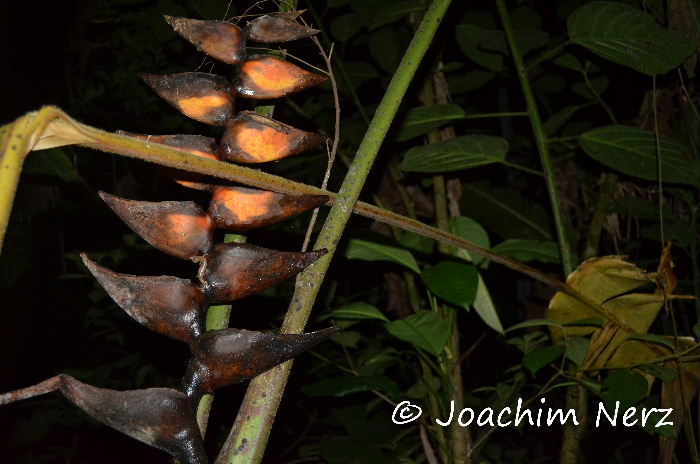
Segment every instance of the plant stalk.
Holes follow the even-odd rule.
[[[215,330],[222,330],[228,328],[229,324],[232,305],[217,305],[209,307],[206,314],[205,331]],[[213,394],[205,394],[200,400],[197,409],[196,416],[198,427],[203,438],[205,437],[209,416],[214,396]],[[247,237],[236,234],[225,234],[224,239],[224,243],[245,243]]]
[[[302,272],[298,278],[296,290],[283,324],[282,333],[301,333],[307,321],[317,294],[343,231],[347,223],[381,145],[412,79],[449,5],[451,0],[434,0],[418,28],[401,61],[379,105],[347,174],[314,247],[328,249],[328,254]],[[272,425],[293,362],[289,361],[257,377],[251,382],[233,428],[216,461],[217,464],[260,463]]]
[[[604,177],[600,187],[600,191],[589,224],[584,253],[584,260],[598,255],[601,232],[604,224],[605,218],[613,201],[613,194],[617,186],[619,178],[615,173],[609,172],[604,174]]]
[[[497,6],[504,28],[506,36],[519,79],[530,119],[537,148],[540,156],[552,209],[560,250],[564,275],[569,275],[574,269],[574,263],[563,214],[553,166],[543,125],[535,99],[527,74],[527,69],[524,63],[523,58],[515,38],[514,29],[504,0],[496,0]]]

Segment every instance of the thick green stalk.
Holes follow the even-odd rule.
[[[574,269],[574,263],[556,183],[554,170],[549,151],[547,138],[530,84],[523,59],[515,37],[514,31],[506,5],[504,0],[496,0],[497,7],[502,21],[513,60],[517,71],[539,154],[544,173],[556,229],[564,275],[568,276]],[[576,464],[580,451],[580,446],[583,428],[564,427],[560,460],[560,464]],[[568,388],[567,406],[575,408],[577,417],[583,417],[586,413],[586,395],[584,390],[577,386]]]
[[[300,333],[306,324],[318,291],[338,243],[381,145],[412,79],[449,5],[451,0],[434,0],[414,36],[376,111],[317,240],[314,249],[327,248],[329,253],[304,271],[297,281],[296,290],[282,328],[283,333]],[[270,431],[291,367],[290,361],[257,377],[251,382],[233,428],[217,460],[217,464],[232,463],[257,463],[261,461]]]
[[[217,305],[209,307],[206,314],[205,331],[216,330],[221,330],[229,327],[230,315],[232,309],[232,305]],[[200,400],[197,410],[196,417],[198,426],[203,438],[206,432],[208,420],[214,395],[212,394],[205,394]],[[224,243],[245,243],[247,237],[236,234],[226,234],[224,237]]]
[[[520,50],[516,41],[513,27],[504,0],[496,0],[498,9],[504,28],[509,46],[520,82],[541,162],[544,172],[560,249],[562,264],[565,275],[570,274],[574,269],[574,263],[563,214],[555,179],[554,169],[551,158],[543,125],[531,86],[527,75],[527,71]]]

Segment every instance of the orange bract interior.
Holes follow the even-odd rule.
[[[291,134],[279,131],[271,127],[248,127],[242,126],[238,128],[236,141],[240,149],[254,157],[257,162],[265,162],[275,160],[280,158],[280,154],[287,153],[291,140]]]
[[[251,222],[260,217],[282,214],[282,210],[279,204],[279,199],[281,195],[274,192],[264,191],[241,191],[237,189],[230,189],[226,188],[217,190],[212,201],[221,202],[232,214],[237,222],[246,223]]]
[[[213,109],[229,105],[230,103],[228,99],[223,96],[217,95],[209,95],[205,96],[185,98],[177,100],[177,104],[181,111],[195,118],[200,118],[206,115]]]
[[[177,238],[179,243],[186,243],[190,238],[194,230],[210,230],[212,227],[212,220],[208,215],[202,216],[195,216],[183,214],[168,214],[166,217],[166,222],[173,233],[170,235],[173,239]]]
[[[261,89],[269,91],[279,91],[293,87],[298,83],[300,77],[293,66],[283,61],[263,60],[265,61],[249,61],[243,64],[242,71],[247,77],[253,83]]]

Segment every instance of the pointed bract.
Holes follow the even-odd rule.
[[[167,388],[153,388],[140,390],[120,391],[95,387],[79,381],[68,375],[61,374],[32,387],[0,395],[0,405],[57,390],[77,406],[95,419],[133,438],[169,453],[182,464],[207,464],[207,459],[190,398],[180,391]]]
[[[245,58],[245,38],[242,30],[234,24],[224,21],[212,21],[183,18],[164,15],[165,19],[173,28],[180,35],[210,57],[229,64],[237,64]]]
[[[150,244],[164,252],[183,259],[191,259],[205,254],[212,247],[213,222],[208,214],[197,204],[189,201],[183,202],[172,201],[156,202],[129,200],[114,196],[103,192],[99,192],[100,196],[121,219],[135,232]]]
[[[237,114],[227,125],[221,140],[220,156],[231,161],[243,163],[259,163],[272,161],[296,154],[315,146],[325,138],[319,134],[303,131],[251,111],[244,111]]]
[[[324,195],[286,195],[269,191],[230,186],[213,186],[212,190],[213,194],[209,209],[209,213],[215,223],[215,227],[235,231],[243,231],[269,225],[324,204],[328,201],[328,197]]]
[[[81,257],[85,265],[115,302],[134,319],[143,325],[167,337],[182,341],[191,345],[194,339],[204,331],[204,313],[207,303],[203,294],[190,280],[169,276],[138,276],[113,272],[91,260],[83,253]]]
[[[250,57],[241,64],[237,75],[235,88],[240,96],[249,98],[264,99],[276,98],[311,87],[326,81],[328,77],[307,71],[278,57],[267,55],[256,55]]]
[[[124,131],[117,131],[117,133],[160,144],[201,157],[217,160],[218,145],[215,139],[208,137],[197,135],[173,134],[175,135],[152,135],[132,133]],[[186,187],[199,190],[210,190],[211,185],[205,181],[208,177],[202,175],[172,168],[163,168],[168,175],[179,184]]]
[[[259,292],[297,273],[327,253],[325,249],[308,252],[286,252],[263,248],[248,244],[229,243],[216,245],[204,258],[200,270],[200,279],[204,293],[211,302],[230,302]]]
[[[276,334],[243,330],[232,328],[206,332],[196,340],[193,349],[193,354],[188,365],[183,381],[184,390],[196,403],[203,393],[210,393],[217,389],[240,382],[253,377],[312,348],[339,330],[336,326],[319,331],[303,334]]]
[[[206,124],[223,126],[234,114],[234,96],[231,92],[230,83],[224,77],[211,74],[195,72],[179,73],[181,74],[162,75],[148,74],[144,73],[140,75],[143,81],[153,89],[158,95],[187,116]]]
[[[293,17],[286,13],[279,13],[260,16],[246,25],[245,32],[247,39],[262,43],[277,43],[290,41],[312,36],[320,32],[319,30],[313,29],[302,25],[296,22]]]

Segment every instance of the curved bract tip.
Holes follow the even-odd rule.
[[[249,98],[264,99],[278,98],[288,94],[303,90],[321,83],[327,81],[328,77],[310,72],[278,57],[267,55],[253,55],[241,64],[236,79],[235,88],[240,96]]]
[[[233,186],[212,186],[213,196],[208,210],[217,228],[238,231],[243,231],[270,225],[324,204],[328,201],[328,196],[322,195],[291,195],[281,194],[269,191]]]
[[[167,388],[153,388],[140,390],[120,391],[95,387],[79,381],[68,375],[61,374],[32,387],[1,395],[0,398],[10,395],[20,399],[57,390],[77,406],[95,419],[135,439],[167,452],[183,464],[206,464],[207,460],[190,398],[182,392]]]
[[[83,252],[81,258],[88,269],[117,304],[133,318],[146,327],[170,338],[182,341],[191,345],[194,339],[204,331],[204,312],[207,306],[203,293],[189,280],[168,276],[138,276],[113,272],[89,259]]]
[[[247,163],[262,163],[281,159],[301,152],[319,144],[325,138],[319,134],[303,131],[251,111],[239,112],[227,125],[221,140],[220,153],[222,157],[234,162]]]
[[[232,328],[206,332],[197,338],[193,347],[193,354],[188,365],[183,381],[184,389],[189,396],[196,400],[204,393],[210,393],[217,389],[249,379],[310,349],[325,340],[334,333],[338,332],[339,328],[335,326],[318,331],[302,334],[278,334],[243,330]]]
[[[214,21],[191,19],[164,15],[165,19],[173,28],[180,35],[210,57],[229,64],[237,64],[243,60],[246,54],[245,45],[245,37],[242,30],[234,24],[224,21]]]
[[[234,115],[234,96],[231,92],[230,83],[224,77],[206,73],[189,72],[180,74],[162,75],[144,73],[140,74],[141,79],[163,99],[187,116],[206,124],[222,126]]]
[[[298,23],[287,13],[278,13],[260,16],[246,25],[245,32],[247,39],[262,43],[278,43],[290,41],[312,36],[320,32],[320,30],[313,29],[302,25]]]
[[[199,206],[193,202],[179,202],[175,201],[153,202],[129,200],[108,194],[104,192],[99,192],[100,196],[121,219],[135,232],[150,244],[164,252],[183,259],[190,259],[205,254],[211,247],[212,243],[213,223],[209,215]]]
[[[324,249],[307,252],[287,252],[268,249],[248,244],[233,243],[217,244],[202,260],[202,266],[200,270],[200,279],[204,293],[211,302],[229,302],[255,294],[283,280],[296,274],[328,252]]]

